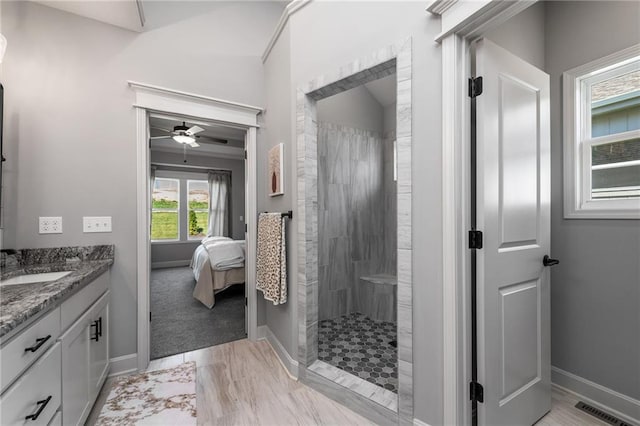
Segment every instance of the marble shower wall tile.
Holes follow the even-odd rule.
[[[398,239],[397,216],[397,199],[398,195],[397,188],[397,183],[394,179],[394,143],[396,133],[394,129],[385,134],[383,142],[383,155],[384,171],[383,175],[384,185],[384,198],[383,203],[385,212],[384,219],[384,240],[383,271],[393,275],[397,275],[397,243]]]
[[[397,324],[397,278],[394,276],[381,274],[370,277],[363,276],[359,279],[358,298],[357,302],[358,312],[376,321],[383,321]]]
[[[358,310],[359,277],[383,272],[395,274],[395,266],[385,256],[395,256],[385,246],[386,217],[390,214],[386,201],[388,197],[385,192],[389,185],[385,181],[385,145],[381,134],[320,121],[318,125],[318,183],[318,230],[319,264],[329,268],[319,277],[319,319],[332,319]]]

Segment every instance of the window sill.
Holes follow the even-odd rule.
[[[565,206],[564,215],[564,219],[589,219],[612,220],[628,220],[626,219],[636,220],[640,219],[640,209],[618,209],[612,208],[608,209],[603,206],[598,206],[601,208],[593,208],[585,207],[578,209]]]
[[[151,241],[151,245],[165,245],[184,244],[200,244],[202,240],[175,240],[163,241],[157,240],[159,241]]]

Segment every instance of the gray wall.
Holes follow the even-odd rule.
[[[139,34],[29,2],[2,2],[2,31],[11,44],[3,63],[3,84],[5,88],[5,165],[9,170],[5,177],[11,192],[5,199],[7,208],[4,246],[16,248],[98,244],[116,244],[116,260],[112,269],[111,320],[111,357],[136,353],[136,159],[134,95],[125,82],[132,80],[249,104],[264,105],[263,69],[260,57],[280,15],[283,5],[271,3],[221,2],[166,4],[180,14],[177,20]],[[113,232],[109,234],[82,234],[81,219],[85,215],[113,216]],[[37,216],[63,216],[64,234],[41,235],[37,234]],[[150,7],[163,9],[162,2],[151,2]]]
[[[502,47],[542,70],[545,70],[545,4],[551,2],[538,2],[517,15],[498,27],[485,34],[484,37],[491,40]]]
[[[231,186],[232,231],[231,238],[239,240],[244,239],[245,193],[245,169],[243,160],[227,159],[201,155],[191,155],[188,160],[190,165],[195,166],[210,167],[214,169],[231,170],[232,181]],[[152,243],[151,252],[152,262],[162,262],[190,260],[198,242],[184,242],[182,243]],[[184,165],[182,154],[157,151],[151,151],[151,162]],[[203,170],[196,170],[202,174]],[[243,220],[239,220],[242,215]]]
[[[273,48],[264,66],[266,109],[259,132],[260,142],[257,147],[257,175],[258,211],[268,211],[272,212],[294,210],[294,218],[290,220],[287,228],[288,236],[287,241],[288,253],[287,260],[289,301],[285,304],[275,306],[270,302],[263,301],[262,293],[258,293],[258,316],[259,324],[267,324],[271,330],[293,359],[297,359],[297,330],[291,324],[297,316],[296,270],[297,260],[297,215],[295,211],[296,201],[296,158],[293,114],[295,110],[295,88],[291,84],[291,61],[290,30],[288,24],[283,30],[277,43]],[[280,143],[284,143],[284,195],[269,198],[267,163],[269,149]]]
[[[176,266],[171,264],[166,265],[162,265],[162,263],[169,262],[179,262],[188,263],[191,259],[194,252],[200,243],[196,241],[183,241],[185,242],[162,243],[157,243],[155,242],[151,244],[151,256],[152,268],[158,268]]]
[[[551,2],[546,5],[546,71],[551,75],[552,203],[552,254],[562,262],[551,271],[552,335],[552,365],[636,399],[640,398],[640,220],[591,220],[563,218],[562,164],[562,118],[561,75],[565,71],[640,42],[640,3],[636,2]]]
[[[364,86],[359,86],[355,88],[324,99],[317,103],[317,116],[319,121],[341,125],[357,129],[364,129],[382,133],[384,129],[384,112],[379,103]]]
[[[384,107],[383,114],[383,129],[385,136],[391,131],[395,131],[396,127],[396,103],[394,102],[393,104],[386,107]]]
[[[413,222],[413,282],[414,322],[417,326],[414,333],[414,369],[415,417],[430,424],[442,424],[442,283],[441,222],[440,208],[432,208],[441,204],[441,62],[439,45],[433,41],[440,28],[439,20],[425,13],[424,4],[420,2],[312,2],[290,18],[287,31],[278,41],[276,49],[267,60],[265,80],[268,103],[265,125],[267,129],[266,143],[260,146],[260,158],[265,159],[268,147],[284,140],[289,183],[287,197],[276,200],[264,199],[261,206],[269,210],[296,208],[295,186],[290,186],[295,178],[296,141],[293,117],[296,90],[318,75],[334,72],[341,66],[381,48],[405,40],[408,36],[413,38],[413,177],[413,215],[418,219]],[[297,309],[294,302],[275,307],[267,305],[267,324],[278,336],[291,357],[297,359]],[[289,283],[289,294],[297,294],[296,277],[292,272]],[[289,256],[289,263],[296,266],[296,253]],[[291,79],[290,85],[285,82],[289,75]],[[297,229],[294,219],[293,233]],[[286,60],[289,51],[291,60]],[[272,93],[279,98],[273,100]]]

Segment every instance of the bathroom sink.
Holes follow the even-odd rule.
[[[0,281],[0,287],[3,286],[24,284],[35,283],[47,282],[57,280],[72,273],[72,271],[64,271],[62,272],[52,272],[44,273],[26,274],[14,277],[4,280]]]

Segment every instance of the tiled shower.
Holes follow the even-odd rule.
[[[380,131],[359,129],[352,126],[323,121],[319,111],[318,120],[318,300],[318,359],[392,392],[397,392],[397,262],[397,199],[394,145],[396,130]]]

